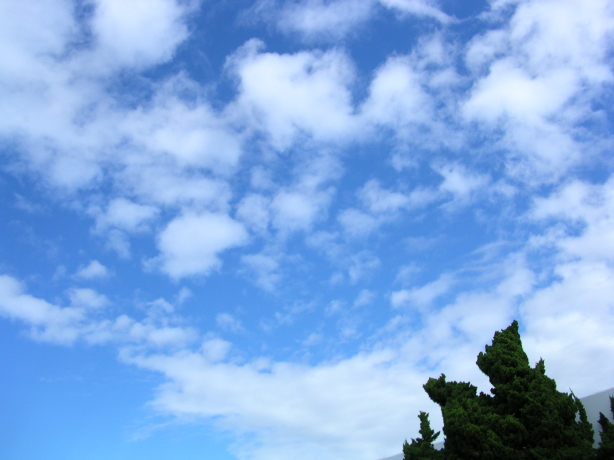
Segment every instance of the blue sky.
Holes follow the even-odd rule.
[[[403,440],[417,435],[419,410],[429,410],[434,427],[441,427],[440,413],[421,388],[428,378],[444,373],[452,380],[471,381],[487,392],[489,385],[474,360],[496,331],[519,319],[525,349],[533,363],[542,357],[560,389],[583,396],[612,387],[614,340],[614,110],[614,7],[609,0],[500,0],[468,2],[417,0],[270,0],[229,2],[188,0],[42,0],[35,2],[0,1],[0,348],[1,378],[0,457],[7,459],[195,459],[247,460],[342,459],[373,460],[400,452]]]

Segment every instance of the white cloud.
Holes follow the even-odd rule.
[[[152,206],[139,204],[124,198],[117,198],[110,201],[105,212],[97,213],[96,218],[96,226],[99,231],[113,227],[129,232],[141,231],[147,229],[147,223],[156,217],[159,213],[159,209]]]
[[[5,24],[0,35],[0,49],[5,50],[0,99],[0,136],[17,141],[13,167],[38,173],[44,185],[60,189],[62,198],[81,188],[89,192],[104,178],[122,198],[110,203],[107,217],[96,211],[98,229],[115,226],[123,232],[141,231],[157,211],[151,207],[152,203],[172,206],[190,204],[217,210],[226,206],[229,195],[226,183],[204,175],[203,169],[223,175],[233,172],[241,151],[241,140],[223,119],[207,103],[202,87],[180,73],[152,86],[152,96],[148,103],[141,101],[133,107],[111,82],[114,77],[128,68],[143,69],[171,58],[176,48],[187,36],[186,21],[199,2],[168,0],[100,0],[92,2],[93,16],[79,25],[71,2],[40,2],[35,9],[25,6],[2,6]],[[126,235],[115,231],[108,243],[124,256],[130,255]],[[93,33],[91,44],[81,35]]]
[[[130,248],[130,243],[128,237],[125,233],[117,229],[113,229],[108,232],[107,237],[107,242],[106,247],[116,252],[121,258],[126,259],[130,258],[131,253]]]
[[[130,248],[129,233],[144,232],[148,231],[151,223],[158,217],[160,211],[159,208],[153,206],[140,204],[125,198],[117,198],[110,201],[105,210],[98,206],[91,206],[87,212],[94,217],[96,222],[94,232],[98,234],[104,235],[107,241],[107,247],[115,251],[121,258],[130,258]]]
[[[593,114],[590,105],[612,79],[609,57],[613,27],[611,1],[519,1],[503,29],[475,38],[465,53],[470,73],[460,78],[451,62],[458,56],[445,45],[446,33],[416,45],[409,56],[389,56],[374,74],[365,100],[356,106],[351,93],[358,79],[349,56],[338,48],[284,54],[264,51],[260,42],[250,41],[228,60],[227,72],[237,80],[238,98],[227,107],[214,110],[204,89],[183,74],[151,86],[152,98],[146,105],[108,93],[108,76],[168,61],[187,34],[185,17],[197,3],[168,0],[98,0],[92,21],[94,43],[80,48],[70,44],[79,34],[71,2],[40,0],[34,8],[26,2],[0,2],[0,118],[2,139],[19,139],[20,171],[38,171],[44,184],[62,189],[50,196],[90,210],[99,232],[107,232],[108,244],[124,257],[130,256],[129,233],[145,231],[156,220],[163,226],[156,239],[160,254],[151,262],[173,279],[208,274],[222,265],[222,252],[248,243],[247,229],[266,240],[263,252],[240,256],[241,264],[253,271],[260,286],[273,291],[280,283],[285,253],[279,248],[292,232],[304,232],[307,243],[324,251],[342,273],[322,277],[358,284],[387,262],[369,250],[353,254],[345,236],[367,236],[392,219],[452,196],[455,202],[475,203],[497,185],[453,157],[469,150],[455,130],[476,129],[487,145],[477,152],[486,163],[493,148],[509,174],[526,180],[539,173],[555,180],[586,152],[577,128]],[[487,385],[474,370],[475,357],[496,331],[520,315],[525,343],[533,361],[542,355],[560,385],[586,395],[611,379],[613,342],[614,181],[593,185],[568,179],[549,196],[536,200],[529,217],[546,230],[536,232],[518,258],[510,256],[495,268],[491,285],[477,277],[473,286],[448,273],[425,285],[412,287],[413,264],[398,273],[405,289],[392,292],[390,302],[397,310],[376,346],[370,336],[359,354],[305,366],[266,358],[236,364],[231,343],[187,328],[166,299],[143,303],[146,318],[109,317],[109,299],[91,289],[75,288],[64,291],[70,306],[61,306],[30,295],[14,277],[0,276],[0,315],[26,324],[34,338],[59,343],[114,343],[127,361],[161,372],[168,380],[156,396],[155,406],[170,413],[214,417],[223,427],[256,437],[256,447],[237,444],[238,456],[253,460],[301,457],[326,459],[353,458],[369,460],[395,453],[404,439],[417,431],[417,411],[432,408],[420,385],[443,370],[452,378]],[[450,146],[446,160],[428,157],[444,180],[438,189],[418,184],[407,189],[369,180],[357,193],[358,201],[336,215],[344,233],[323,229],[343,168],[321,151],[362,141],[373,126],[391,131],[409,145],[406,153],[419,165],[421,152],[440,142]],[[347,34],[377,11],[374,0],[303,1],[281,10],[279,25],[314,37],[332,26],[336,37]],[[245,141],[254,135],[256,151],[285,168],[253,167],[249,191],[228,178],[240,170]],[[448,21],[430,2],[382,0],[386,8]],[[331,301],[327,314],[338,314],[342,339],[365,334],[349,314],[351,299],[344,308]],[[300,301],[275,315],[278,323],[289,324],[314,304]],[[89,281],[109,274],[101,263],[94,261],[78,270],[75,276]],[[228,313],[218,313],[215,324],[224,332],[242,332],[241,321]],[[357,308],[373,302],[375,293],[362,287],[353,303]],[[321,332],[309,333],[303,346],[327,342]],[[96,197],[101,183],[110,185],[115,200]],[[415,237],[411,244],[432,245],[434,239]],[[544,269],[530,268],[534,251]],[[288,173],[287,164],[302,155],[295,169]],[[183,288],[176,299],[179,305],[190,293]],[[451,96],[452,91],[469,85],[466,94]],[[420,314],[421,323],[408,323],[410,315]],[[236,202],[236,221],[226,214]],[[539,252],[545,248],[556,253],[552,258]]]
[[[216,323],[218,327],[224,331],[236,333],[239,332],[244,332],[245,330],[240,320],[228,313],[220,313],[216,315]]]
[[[193,295],[192,291],[188,288],[184,286],[180,290],[177,296],[177,298],[176,303],[179,305],[183,304],[186,300],[192,297]]]
[[[372,0],[339,0],[326,2],[322,0],[308,0],[297,3],[286,3],[278,14],[277,26],[284,32],[297,32],[307,40],[329,40],[338,39],[354,31],[356,27],[365,22],[374,14],[376,3]]]
[[[248,239],[247,233],[242,225],[225,215],[209,213],[197,214],[188,213],[173,219],[158,236],[158,247],[161,253],[155,262],[160,264],[160,269],[174,279],[196,275],[207,275],[210,271],[218,268],[222,263],[219,257],[220,253],[230,248],[246,244]]]
[[[374,271],[380,267],[381,263],[380,259],[376,256],[368,251],[363,251],[349,257],[349,262],[348,273],[351,283],[354,284],[361,280],[370,277]]]
[[[394,447],[404,437],[409,426],[415,426],[416,414],[398,410],[398,406],[412,408],[420,401],[421,407],[430,407],[426,397],[407,392],[407,388],[420,388],[426,377],[409,372],[406,367],[393,362],[394,355],[388,351],[360,355],[334,363],[310,367],[284,362],[271,363],[263,372],[257,362],[240,365],[226,363],[210,364],[228,351],[229,344],[215,342],[210,348],[222,349],[212,357],[208,346],[202,353],[184,353],[173,355],[130,356],[129,360],[142,367],[164,373],[171,382],[160,389],[154,405],[162,411],[178,414],[218,417],[220,427],[242,434],[257,434],[258,445],[248,449],[239,442],[235,453],[241,458],[277,460],[296,456],[296,445],[300,446],[301,455],[311,458],[334,459],[344,456],[367,460],[394,453]],[[373,420],[386,421],[374,425]]]
[[[491,386],[475,365],[475,357],[491,340],[494,331],[506,327],[514,317],[520,317],[525,348],[532,363],[544,356],[549,375],[555,377],[561,390],[570,386],[578,394],[589,394],[607,380],[613,369],[611,361],[612,296],[602,293],[613,292],[611,268],[604,265],[585,272],[571,271],[547,288],[538,287],[535,276],[527,267],[522,255],[512,255],[497,267],[499,280],[488,288],[455,292],[452,301],[437,310],[422,310],[422,327],[413,330],[402,327],[398,317],[391,320],[389,329],[382,329],[382,340],[374,349],[345,358],[309,366],[269,360],[263,368],[262,360],[239,364],[221,361],[231,346],[226,342],[214,343],[201,353],[180,353],[169,355],[131,355],[128,360],[144,368],[161,372],[170,380],[160,388],[155,404],[160,410],[174,414],[216,417],[220,427],[238,434],[255,436],[257,444],[237,442],[235,453],[241,458],[264,459],[291,458],[297,445],[301,447],[301,455],[329,459],[346,456],[366,460],[391,455],[400,449],[400,440],[417,431],[417,411],[429,410],[435,430],[441,426],[441,414],[423,392],[422,385],[430,377],[445,372],[450,380],[470,381],[486,392]],[[441,289],[432,285],[415,296],[422,302],[430,302]],[[594,308],[588,310],[575,299],[577,292],[585,293],[584,300]],[[309,337],[306,343],[318,343],[318,334]],[[583,371],[578,375],[575,365]],[[384,421],[374,425],[373,420]]]
[[[198,337],[198,335],[194,329],[187,327],[175,326],[167,324],[161,323],[156,324],[153,320],[149,319],[142,322],[133,319],[125,315],[121,315],[113,321],[100,323],[97,323],[93,329],[85,338],[92,343],[107,342],[113,340],[124,346],[129,348],[133,346],[157,349],[163,348],[170,349],[181,349],[186,347],[195,342]]]
[[[372,179],[366,183],[364,187],[359,191],[358,195],[363,202],[372,213],[379,213],[394,212],[409,205],[410,202],[409,197],[401,193],[390,191],[382,188],[378,180]]]
[[[68,296],[72,307],[91,309],[99,309],[106,306],[110,303],[109,299],[105,296],[89,288],[73,288],[68,291]]]
[[[408,306],[416,308],[423,311],[432,305],[433,301],[445,294],[451,289],[455,281],[454,276],[447,273],[442,275],[436,280],[418,288],[398,290],[391,294],[391,303],[394,308],[399,308]]]
[[[227,69],[239,79],[239,95],[233,108],[234,113],[249,123],[251,128],[259,128],[269,136],[271,145],[278,150],[286,150],[300,135],[307,134],[320,141],[337,142],[347,140],[350,135],[358,135],[352,113],[351,95],[347,87],[354,78],[354,69],[349,59],[340,50],[331,50],[326,52],[304,51],[294,54],[262,53],[264,43],[254,39],[249,41],[228,60]]]
[[[95,9],[91,23],[92,31],[95,36],[97,51],[103,57],[105,64],[112,67],[119,66],[146,66],[163,62],[171,58],[178,44],[187,38],[189,32],[184,22],[185,16],[197,2],[192,1],[182,2],[175,0],[95,0]]]
[[[365,211],[353,208],[345,209],[340,212],[337,218],[342,227],[345,234],[354,237],[367,237],[386,223],[394,221],[401,217],[400,211],[410,211],[417,208],[421,208],[437,200],[439,193],[435,190],[418,187],[408,193],[404,193],[383,188],[378,180],[372,178],[357,192],[357,196],[364,207]]]
[[[395,278],[395,283],[408,284],[416,275],[423,270],[418,265],[414,263],[409,263],[411,264],[404,265],[399,268],[397,275]]]
[[[70,344],[79,336],[79,326],[84,319],[85,313],[81,306],[75,307],[59,307],[25,293],[22,284],[14,278],[6,275],[0,275],[0,312],[3,316],[22,321],[31,326],[31,335],[36,339],[63,344]]]
[[[141,199],[167,206],[188,206],[198,209],[226,210],[230,192],[228,185],[225,181],[214,179],[195,172],[165,166],[163,162],[152,162],[148,155],[135,156],[125,169],[118,175],[117,180],[120,184],[124,184]]]
[[[159,312],[141,322],[122,314],[114,319],[106,319],[100,316],[102,308],[111,303],[105,296],[87,288],[72,288],[67,291],[71,306],[61,307],[26,293],[23,285],[15,278],[5,275],[0,275],[0,315],[19,321],[28,326],[31,337],[37,340],[66,345],[74,344],[78,339],[90,344],[101,344],[114,343],[121,346],[138,347],[142,350],[149,348],[168,348],[173,349],[185,347],[194,342],[198,335],[193,328],[172,325],[174,318]]]
[[[48,70],[39,60],[39,56],[61,56],[65,50],[67,42],[76,34],[77,28],[72,15],[72,6],[69,0],[41,0],[35,7],[31,4],[19,2],[3,2],[0,6],[0,48],[3,58],[3,64],[0,75],[4,84],[9,83],[15,91],[28,81],[39,78],[51,78]],[[26,81],[19,82],[19,76],[35,71]]]
[[[558,380],[573,381],[572,389],[578,394],[589,394],[600,389],[595,382],[605,382],[612,370],[608,360],[614,345],[611,332],[614,327],[614,272],[611,267],[614,262],[614,222],[611,211],[614,205],[614,181],[610,179],[602,184],[591,184],[575,181],[564,185],[547,197],[536,199],[530,216],[546,226],[543,234],[534,236],[530,241],[529,250],[539,251],[543,248],[556,249],[554,261],[544,275],[553,281],[539,290],[522,305],[521,311],[527,325],[526,344],[528,349],[543,356],[550,374]],[[574,369],[574,378],[569,375],[569,369]]]
[[[373,123],[388,126],[398,131],[412,125],[428,123],[433,115],[431,108],[431,99],[424,91],[421,83],[422,75],[419,70],[413,68],[411,60],[407,57],[393,57],[388,59],[384,65],[378,69],[370,85],[368,97],[363,104],[361,110],[364,117]]]
[[[323,339],[323,335],[319,333],[311,333],[305,340],[301,341],[301,344],[306,347],[311,347],[319,344],[322,343]]]
[[[214,363],[223,360],[231,349],[232,344],[222,339],[216,338],[211,338],[204,341],[201,347],[202,356],[209,362]]]
[[[486,33],[474,39],[467,49],[467,60],[479,76],[462,108],[463,115],[469,120],[477,120],[503,128],[500,145],[512,152],[507,173],[524,180],[556,180],[581,158],[581,153],[594,155],[600,153],[587,149],[580,141],[581,137],[577,126],[591,116],[591,101],[604,83],[614,79],[606,58],[611,47],[609,41],[614,31],[613,11],[610,2],[599,0],[593,2],[540,0],[535,2],[518,2],[507,27]],[[493,5],[495,12],[504,4],[496,1]]]
[[[275,197],[271,204],[271,210],[273,214],[273,225],[279,230],[283,232],[290,232],[310,229],[311,225],[321,212],[323,207],[327,205],[329,200],[327,194],[312,195],[295,191],[280,191]]]
[[[471,171],[459,164],[449,164],[434,168],[444,179],[439,188],[441,192],[452,194],[455,200],[462,202],[466,202],[485,188],[489,184],[490,180],[488,176]]]
[[[393,191],[383,188],[377,180],[370,180],[365,185],[357,194],[367,208],[374,214],[392,214],[404,208],[409,209],[423,207],[435,201],[438,197],[436,191],[427,188],[417,187],[407,194]]]
[[[340,212],[337,219],[343,228],[344,232],[352,237],[361,237],[368,236],[378,228],[380,224],[380,221],[372,216],[362,211],[353,208],[349,208]]]
[[[155,300],[146,304],[148,308],[147,313],[148,317],[155,317],[173,313],[175,311],[175,307],[171,303],[167,301],[163,298],[159,298]]]
[[[430,0],[311,0],[285,1],[279,6],[274,0],[262,0],[250,9],[250,13],[261,19],[274,22],[279,30],[288,34],[297,34],[306,42],[321,41],[337,41],[347,36],[353,36],[359,33],[365,24],[379,15],[381,7],[392,10],[397,13],[399,19],[409,16],[429,17],[444,23],[450,22],[451,18],[444,13]]]
[[[92,260],[88,265],[79,269],[74,275],[76,278],[88,280],[97,279],[103,279],[108,278],[110,274],[108,269],[102,264],[96,260]]]
[[[437,3],[431,0],[379,0],[381,4],[388,8],[396,10],[404,14],[429,17],[437,20],[444,24],[453,21],[450,17],[444,13],[437,7]]]
[[[510,58],[496,61],[491,65],[489,75],[480,81],[476,86],[470,99],[464,107],[464,113],[468,118],[481,119],[491,122],[495,122],[506,115],[515,118],[526,118],[526,122],[531,123],[539,122],[544,117],[552,114],[559,109],[579,88],[577,79],[572,70],[564,68],[552,73],[534,77]]]
[[[238,205],[236,214],[238,219],[242,220],[250,229],[259,233],[266,232],[268,228],[270,219],[270,199],[260,194],[249,194],[242,199]]]
[[[556,227],[556,232],[547,236],[541,241],[557,246],[565,259],[571,259],[580,258],[585,261],[599,262],[605,260],[614,261],[614,218],[611,211],[614,207],[614,179],[610,178],[607,182],[601,185],[593,185],[577,181],[569,183],[545,198],[536,199],[531,215],[535,219],[546,221],[556,218],[561,219],[565,223],[571,224],[570,228],[561,232],[561,226]],[[581,234],[577,236],[577,227],[579,223],[583,228]]]
[[[546,361],[547,369],[550,375],[554,377],[561,387],[561,381],[572,383],[573,392],[584,395],[599,391],[614,370],[608,361],[614,347],[614,339],[612,333],[614,329],[614,271],[611,264],[580,261],[559,265],[555,271],[558,280],[548,287],[538,292],[524,304],[521,311],[527,326],[527,330],[524,341],[528,350],[543,357]],[[569,375],[572,368],[574,376]]]
[[[280,268],[280,262],[281,254],[271,254],[266,252],[254,254],[246,254],[241,257],[241,262],[255,277],[256,284],[266,291],[275,291],[282,278],[282,274]]]
[[[241,152],[241,138],[231,130],[227,122],[212,109],[203,97],[201,88],[182,73],[170,79],[160,86],[152,103],[145,107],[141,107],[128,113],[122,127],[137,147],[160,154],[161,160],[172,158],[180,168],[194,167],[205,168],[221,174],[233,172],[237,165]],[[195,99],[182,97],[184,93],[193,94]]]
[[[376,294],[374,292],[367,289],[362,289],[359,294],[354,301],[353,306],[356,308],[365,306],[371,304],[375,298]]]
[[[130,1],[100,0],[93,3],[94,12],[90,22],[77,24],[73,2],[39,2],[36,8],[25,6],[3,6],[4,34],[0,34],[0,46],[5,60],[0,77],[3,83],[0,110],[3,120],[1,135],[11,137],[18,135],[20,152],[27,166],[41,172],[45,182],[71,190],[89,185],[103,175],[102,165],[114,144],[123,142],[121,130],[123,111],[108,92],[107,78],[127,67],[153,65],[171,57],[176,47],[186,36],[185,15],[196,6],[195,2],[178,2],[174,0]],[[90,44],[84,36],[93,33],[93,39]]]

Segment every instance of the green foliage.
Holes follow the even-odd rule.
[[[601,440],[597,452],[597,460],[610,460],[614,459],[614,424],[602,413],[600,413],[600,417],[598,421],[601,427]],[[610,409],[613,416],[614,416],[614,397],[610,396]]]
[[[433,443],[439,435],[440,432],[435,433],[430,427],[429,414],[421,411],[419,415],[420,423],[420,428],[419,432],[421,437],[412,440],[410,445],[405,441],[403,446],[404,460],[420,460],[424,459],[433,460],[439,458],[439,452],[434,448]]]
[[[423,387],[431,399],[441,407],[444,423],[445,445],[440,454],[443,458],[451,460],[479,459],[484,460],[587,460],[595,458],[592,426],[588,421],[584,407],[577,397],[557,391],[555,381],[546,376],[544,360],[540,361],[532,368],[522,347],[517,321],[514,321],[507,329],[495,333],[492,344],[485,347],[485,351],[478,354],[477,365],[489,379],[492,386],[491,394],[477,393],[477,387],[465,382],[447,382],[443,373],[438,379],[430,378]],[[611,447],[614,440],[614,430],[609,424],[605,443]],[[433,457],[417,456],[420,450],[414,450],[415,456],[409,457],[406,452],[405,459],[429,459]],[[602,458],[614,459],[611,454]]]

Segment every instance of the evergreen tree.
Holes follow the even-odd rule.
[[[505,424],[499,434],[507,446],[531,459],[590,459],[593,455],[593,433],[581,403],[571,395],[557,391],[555,381],[546,376],[544,360],[540,360],[534,368],[530,368],[527,356],[523,349],[518,328],[518,321],[514,321],[507,329],[495,333],[491,346],[485,346],[486,351],[478,355],[477,364],[481,371],[488,376],[492,386],[494,410],[499,416],[508,418],[512,425]],[[523,429],[507,431],[518,423]],[[576,416],[579,410],[581,419],[578,423]]]
[[[505,444],[500,435],[505,430],[503,425],[507,424],[507,431],[512,432],[521,428],[513,419],[499,417],[493,407],[492,397],[483,393],[477,394],[477,388],[469,383],[461,382],[446,382],[446,378],[443,374],[439,379],[430,379],[424,386],[426,392],[433,401],[440,405],[444,421],[443,431],[446,437],[444,450],[446,458],[453,460],[460,459],[482,459],[521,460],[516,451]]]
[[[610,460],[614,459],[614,424],[602,413],[600,413],[600,417],[598,421],[601,427],[601,440],[597,452],[597,460]],[[614,397],[610,396],[610,409],[613,416],[614,416]]]
[[[431,399],[441,407],[444,423],[443,429],[446,439],[443,454],[446,459],[455,460],[475,459],[488,460],[588,460],[594,458],[593,431],[581,402],[574,396],[557,391],[555,382],[545,375],[545,365],[542,359],[532,368],[523,349],[517,324],[515,320],[507,329],[495,333],[492,344],[485,347],[485,351],[478,355],[477,364],[481,371],[488,376],[492,386],[491,395],[482,393],[478,395],[476,386],[463,382],[447,382],[444,374],[438,379],[430,379],[423,387]]]
[[[421,437],[412,440],[410,445],[405,441],[403,446],[404,460],[435,460],[438,456],[438,451],[434,448],[433,443],[439,435],[440,432],[435,433],[431,428],[429,420],[429,414],[421,411],[419,415],[420,423],[420,428],[419,432]]]

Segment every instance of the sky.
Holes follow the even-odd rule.
[[[474,362],[494,333],[518,319],[524,347],[532,364],[543,358],[559,389],[582,397],[614,386],[614,3],[609,0],[201,0],[0,0],[0,407],[0,457],[7,460],[200,459],[239,460],[372,460],[400,453],[403,441],[418,436],[418,412],[428,411],[435,429],[441,429],[441,413],[421,387],[431,376],[471,382],[487,393],[491,387]]]

